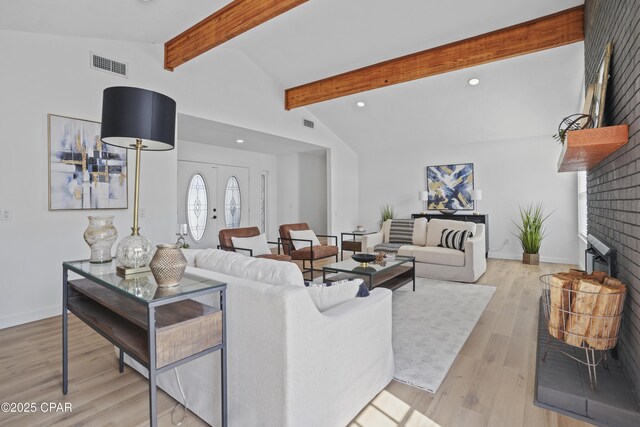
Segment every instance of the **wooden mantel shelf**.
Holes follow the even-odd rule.
[[[610,154],[617,150],[628,142],[628,124],[621,125],[572,131],[568,132],[558,164],[558,172],[586,171],[590,169],[606,158]]]

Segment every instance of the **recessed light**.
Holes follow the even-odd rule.
[[[242,144],[240,143],[244,143],[244,140],[242,139],[237,139],[236,142],[237,143]]]
[[[365,103],[362,101],[358,101],[357,103],[356,101],[356,106],[361,108],[365,106]]]
[[[468,84],[472,86],[478,85],[480,82],[481,81],[477,78],[472,78],[468,80]]]

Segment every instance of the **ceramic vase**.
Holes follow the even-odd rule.
[[[161,287],[169,287],[178,285],[187,266],[187,261],[178,245],[174,244],[159,244],[149,266],[158,286]]]
[[[112,261],[112,254],[111,249],[117,238],[117,231],[113,224],[113,220],[114,216],[88,216],[89,224],[84,233],[84,239],[91,249],[90,263],[108,263]]]

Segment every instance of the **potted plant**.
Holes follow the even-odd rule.
[[[531,204],[524,208],[519,205],[520,217],[520,224],[514,222],[517,228],[518,232],[514,233],[519,240],[523,250],[523,264],[539,265],[539,252],[542,241],[545,236],[544,222],[551,214],[545,216],[542,203],[538,203],[537,205]]]
[[[380,229],[382,229],[382,225],[386,220],[395,218],[395,215],[393,207],[388,204],[384,205],[386,206],[381,207],[380,212],[380,218],[379,225]]]

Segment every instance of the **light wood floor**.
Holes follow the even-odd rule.
[[[587,426],[587,424],[535,407],[533,401],[537,303],[539,292],[537,278],[540,274],[561,270],[568,266],[549,264],[526,266],[517,261],[489,260],[488,270],[478,283],[496,285],[497,291],[436,394],[428,393],[393,381],[355,418],[349,427],[390,426],[440,426],[444,427],[503,426],[507,427],[528,426]],[[70,316],[70,378],[69,395],[63,396],[61,390],[61,320],[57,317],[6,329],[0,331],[0,402],[34,402],[39,406],[44,402],[71,402],[73,412],[8,414],[0,412],[0,426],[22,426],[79,425],[143,426],[148,424],[148,387],[145,379],[128,368],[119,375],[112,346],[73,316]],[[176,402],[162,392],[158,392],[159,422],[160,426],[171,426],[171,412]],[[182,426],[204,426],[203,422],[190,413]]]

